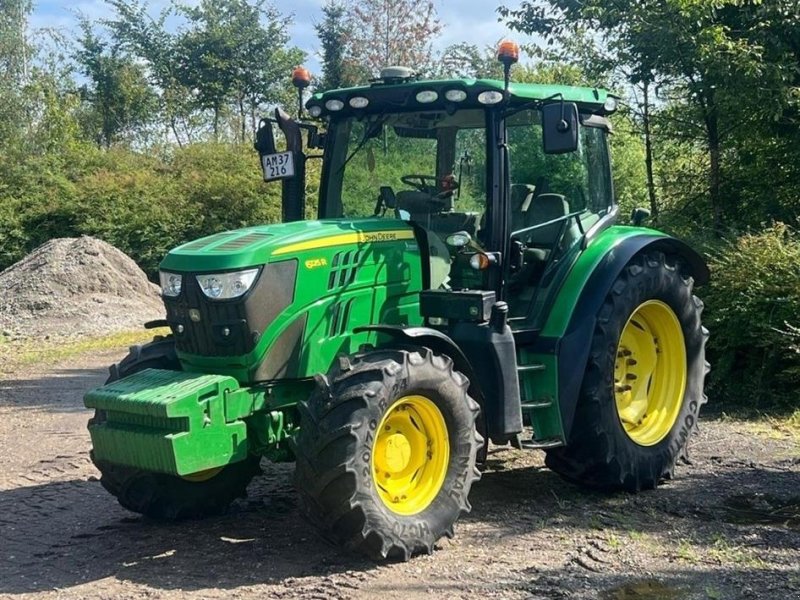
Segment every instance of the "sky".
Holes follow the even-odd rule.
[[[466,42],[493,47],[503,38],[520,38],[519,34],[512,33],[502,24],[497,21],[496,7],[504,3],[488,0],[434,0],[439,16],[444,28],[434,46],[437,51],[457,42]],[[34,0],[34,9],[30,23],[31,29],[53,28],[68,36],[75,28],[76,14],[81,13],[92,19],[99,19],[110,16],[110,11],[104,0],[85,0],[74,2],[63,0]],[[273,0],[274,4],[285,14],[292,13],[294,17],[290,29],[291,43],[306,51],[309,57],[305,64],[313,71],[319,72],[319,62],[317,54],[319,47],[313,25],[322,20],[321,7],[326,0]],[[151,0],[147,3],[156,12],[162,7],[168,4],[168,0]],[[515,5],[514,1],[510,0],[504,4]]]

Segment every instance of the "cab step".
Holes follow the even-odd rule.
[[[546,438],[548,439],[536,440],[522,440],[521,445],[522,449],[531,450],[539,449],[540,450],[549,449],[564,446],[564,442],[559,438]]]
[[[543,401],[522,403],[521,406],[523,410],[531,410],[549,408],[553,406],[552,401]]]

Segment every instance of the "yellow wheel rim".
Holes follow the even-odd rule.
[[[683,400],[687,376],[686,348],[680,322],[672,309],[662,301],[650,300],[641,304],[632,314],[622,331],[615,360],[614,387],[618,416],[628,436],[639,445],[650,446],[657,444],[667,436],[678,418]]]
[[[379,424],[372,452],[372,472],[377,491],[384,504],[395,513],[402,515],[414,515],[427,508],[440,491],[447,472],[450,451],[447,427],[440,409],[425,396],[414,395],[400,398],[388,410]]]
[[[185,480],[196,483],[203,482],[209,480],[214,477],[222,471],[222,467],[216,467],[218,468],[213,468],[186,475],[180,476]]]

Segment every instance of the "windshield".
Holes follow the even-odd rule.
[[[333,149],[327,166],[329,170],[326,200],[328,216],[361,217],[380,215],[390,218],[401,217],[412,219],[441,232],[466,229],[476,233],[485,207],[485,123],[483,110],[463,110],[450,115],[443,111],[350,117],[332,123]]]
[[[453,112],[441,111],[377,114],[345,117],[331,122],[326,166],[327,172],[323,216],[355,218],[373,216],[408,219],[443,236],[465,230],[477,241],[486,243],[488,185],[494,185],[486,168],[486,118],[483,109],[465,109]],[[588,227],[612,205],[610,175],[604,130],[592,127],[581,127],[580,144],[576,152],[548,156],[543,150],[540,110],[531,109],[518,112],[506,119],[509,160],[511,231],[528,244],[554,246],[561,242],[569,245],[581,234],[576,229],[579,221]],[[538,228],[536,226],[580,212],[563,227]]]

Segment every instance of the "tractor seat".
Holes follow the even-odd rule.
[[[512,290],[518,292],[538,282],[542,275],[547,261],[558,241],[558,237],[564,222],[558,222],[547,226],[524,233],[519,237],[526,245],[523,256],[523,268],[513,276],[511,283]],[[569,215],[569,205],[564,196],[559,194],[543,193],[534,197],[528,210],[523,213],[525,221],[516,229],[520,229],[545,223]],[[566,232],[561,242],[562,247],[570,243],[574,224],[568,224]]]
[[[401,190],[396,193],[396,208],[407,211],[411,216],[411,220],[422,222],[426,222],[431,214],[441,212],[445,207],[445,202],[427,193],[414,190]]]
[[[569,205],[563,195],[550,193],[544,193],[535,197],[530,207],[525,213],[525,223],[523,227],[530,227],[541,224],[566,216],[569,212]],[[527,247],[548,250],[552,249],[558,240],[558,236],[563,226],[563,222],[558,222],[526,233],[524,236]]]

